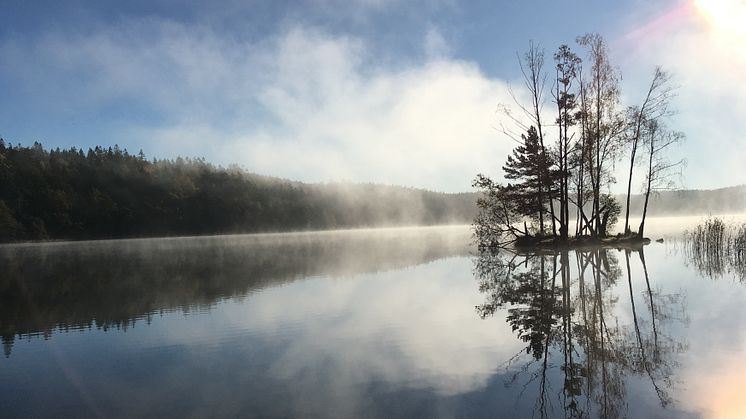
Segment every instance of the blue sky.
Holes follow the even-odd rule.
[[[575,36],[595,31],[607,38],[614,61],[621,72],[624,105],[637,101],[657,63],[673,73],[680,90],[674,104],[679,112],[670,125],[686,133],[687,140],[671,158],[688,158],[683,181],[686,188],[709,188],[746,183],[746,120],[746,88],[739,77],[746,68],[746,34],[730,17],[746,16],[743,0],[657,1],[532,1],[510,2],[439,0],[310,0],[306,1],[180,2],[167,1],[93,2],[70,1],[6,3],[0,16],[0,137],[27,145],[37,140],[50,147],[118,145],[156,157],[196,156],[224,165],[236,164],[255,172],[307,181],[365,181],[413,186],[445,191],[467,191],[476,171],[496,175],[513,143],[495,129],[499,125],[498,104],[511,103],[509,87],[521,96],[516,54],[532,40],[543,44],[549,56],[560,43],[574,44]]]

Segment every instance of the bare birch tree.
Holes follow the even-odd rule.
[[[633,172],[636,161],[637,150],[646,125],[653,121],[657,121],[669,116],[673,113],[669,109],[670,101],[673,95],[673,88],[670,83],[671,78],[670,74],[664,71],[660,67],[656,67],[654,74],[646,95],[640,106],[633,106],[628,109],[628,124],[629,135],[628,140],[630,147],[630,163],[629,168],[626,201],[626,208],[624,229],[625,235],[630,233],[629,225],[630,203],[630,199],[633,177]]]
[[[589,113],[584,118],[586,125],[583,130],[587,137],[586,141],[589,175],[592,191],[592,198],[593,206],[590,220],[584,220],[592,235],[596,237],[604,237],[606,233],[602,228],[603,213],[608,210],[601,205],[601,193],[602,185],[613,182],[608,166],[617,158],[625,125],[623,116],[619,110],[619,75],[617,70],[611,65],[606,44],[601,36],[594,33],[578,37],[577,41],[579,45],[588,49],[588,54],[591,67],[583,88],[586,92],[584,110]]]
[[[572,134],[569,129],[576,124],[574,112],[577,106],[576,101],[576,95],[573,91],[572,83],[576,79],[581,60],[567,45],[561,45],[554,55],[556,66],[556,75],[555,86],[556,90],[553,94],[557,108],[558,115],[556,121],[558,129],[557,154],[559,188],[559,212],[560,238],[568,240],[569,216],[569,208],[570,204],[569,193],[569,180],[571,168],[570,161]]]
[[[653,120],[646,123],[644,137],[644,141],[648,154],[647,172],[645,184],[645,196],[642,216],[638,231],[638,236],[643,237],[646,217],[650,194],[657,191],[671,189],[675,185],[674,181],[674,177],[677,173],[677,169],[681,169],[685,163],[683,159],[675,161],[671,161],[666,158],[665,154],[673,145],[681,143],[685,138],[683,133],[669,130],[660,120]]]

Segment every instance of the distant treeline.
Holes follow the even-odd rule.
[[[718,214],[739,213],[746,212],[746,185],[742,185],[710,190],[690,190],[662,191],[658,194],[651,197],[651,203],[648,209],[649,215],[657,216],[674,215],[699,215]],[[641,212],[644,195],[631,195],[630,212],[637,215]]]
[[[408,225],[427,225],[472,222],[477,211],[476,205],[477,193],[460,193],[450,194],[396,186],[342,183],[310,184],[254,174],[236,167],[224,168],[207,163],[204,159],[149,160],[141,153],[133,155],[118,147],[88,149],[46,150],[38,142],[31,146],[11,145],[0,139],[0,241],[59,239],[81,239],[261,232]],[[720,189],[669,191],[651,197],[650,215],[684,215],[746,212],[746,185]],[[640,214],[643,196],[631,196],[631,214]]]
[[[369,184],[309,184],[253,174],[236,167],[225,168],[213,165],[202,159],[148,160],[142,152],[134,155],[118,147],[96,147],[86,151],[74,148],[46,150],[38,142],[31,146],[11,145],[0,139],[0,241],[59,239],[81,239],[261,232],[402,225],[426,225],[471,222],[476,212],[473,193],[449,194],[410,188]]]
[[[651,195],[648,210],[648,216],[658,217],[671,216],[718,215],[727,214],[746,213],[746,185],[706,190],[677,190],[659,191]],[[633,194],[630,198],[630,215],[636,218],[640,216],[643,208],[644,194]],[[623,204],[627,196],[622,194],[615,194],[614,198]],[[623,205],[620,212],[624,213],[625,209]]]

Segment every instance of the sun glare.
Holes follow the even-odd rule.
[[[746,0],[695,0],[694,3],[700,15],[704,17],[715,31],[719,32],[726,36],[731,35],[746,37]]]

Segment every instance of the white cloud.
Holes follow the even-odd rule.
[[[98,141],[144,149],[149,156],[168,157],[179,155],[201,156],[221,164],[239,164],[255,172],[309,181],[344,180],[382,182],[453,191],[469,190],[472,177],[478,172],[500,175],[500,167],[513,144],[497,131],[496,105],[512,102],[505,82],[486,76],[475,62],[453,59],[448,41],[434,25],[422,36],[422,59],[395,63],[362,38],[332,34],[306,26],[292,26],[278,34],[251,43],[203,26],[189,26],[161,19],[132,19],[83,35],[48,33],[31,42],[9,39],[0,43],[0,57],[7,64],[0,72],[35,99],[41,112],[97,115],[95,121],[108,131]],[[675,106],[681,111],[674,124],[688,134],[688,142],[675,157],[689,157],[685,186],[707,187],[746,182],[744,137],[746,123],[738,113],[746,107],[746,89],[738,78],[746,68],[743,40],[715,35],[695,21],[687,21],[672,29],[656,25],[656,30],[612,49],[621,55],[625,92],[643,91],[653,65],[659,63],[672,71],[681,87]],[[116,113],[124,107],[154,117],[135,119]],[[99,122],[100,109],[117,109],[105,117],[117,123]]]
[[[447,57],[451,55],[451,49],[448,42],[440,31],[435,27],[431,27],[426,31],[424,44],[425,53],[427,57],[439,59]]]
[[[86,147],[94,142],[117,143],[156,157],[201,156],[220,164],[236,163],[256,172],[310,181],[343,180],[383,182],[454,191],[467,190],[476,171],[499,175],[500,167],[513,144],[497,131],[496,105],[511,102],[504,81],[486,76],[475,62],[456,59],[446,36],[434,25],[421,35],[421,53],[412,59],[388,57],[373,40],[335,34],[284,20],[282,32],[251,42],[215,27],[182,24],[162,18],[128,19],[84,33],[46,31],[37,38],[7,38],[0,42],[0,79],[30,103],[26,106],[41,114],[90,121],[98,137],[84,139]],[[685,186],[705,188],[746,182],[744,135],[746,123],[741,114],[746,107],[746,86],[740,81],[746,67],[746,39],[698,18],[692,7],[684,7],[656,17],[645,7],[633,18],[640,27],[630,32],[630,39],[610,42],[624,75],[623,89],[633,101],[637,92],[643,92],[655,64],[661,64],[674,73],[681,88],[675,105],[681,112],[672,124],[686,133],[689,140],[673,157],[689,157]],[[356,5],[363,15],[388,10],[395,0],[360,0]],[[339,8],[338,0],[317,0],[319,7]],[[621,164],[615,192],[623,189],[625,164]],[[74,143],[75,133],[59,131],[70,138],[60,143]],[[46,142],[56,143],[58,138],[41,138]],[[436,7],[449,7],[445,0]]]
[[[151,109],[161,116],[159,124],[129,125],[127,132],[111,133],[111,137],[125,146],[135,138],[143,139],[149,156],[197,155],[222,164],[238,163],[255,172],[309,181],[344,180],[382,182],[454,191],[469,190],[472,177],[480,170],[496,173],[511,145],[494,130],[496,104],[510,101],[505,83],[486,77],[474,63],[445,58],[448,45],[434,27],[427,35],[423,47],[430,56],[424,63],[392,69],[381,63],[362,39],[332,35],[310,28],[298,27],[251,45],[201,27],[189,28],[176,23],[151,19],[134,21],[101,30],[91,36],[47,36],[32,46],[8,44],[0,46],[3,57],[12,53],[17,69],[36,67],[47,76],[38,78],[50,93],[50,106],[93,109],[127,101],[135,107]],[[19,70],[14,77],[33,79]]]
[[[271,75],[263,86],[255,93],[259,103],[276,124],[261,124],[228,134],[215,133],[225,139],[216,155],[221,162],[238,157],[241,163],[258,172],[314,181],[337,180],[369,181],[420,186],[443,190],[467,190],[474,173],[496,168],[509,148],[493,129],[495,104],[507,100],[505,84],[484,77],[475,64],[435,58],[419,66],[392,71],[376,67],[361,40],[334,38],[310,30],[296,29],[282,36],[266,55],[267,68]],[[177,129],[191,131],[190,125]]]
[[[281,71],[260,94],[261,102],[283,125],[271,134],[264,132],[240,136],[225,151],[244,155],[248,166],[262,172],[320,180],[344,178],[360,181],[371,181],[425,186],[438,189],[465,190],[477,170],[496,165],[485,156],[497,142],[498,135],[491,127],[495,117],[493,111],[505,91],[505,85],[485,78],[473,64],[436,59],[418,67],[395,72],[362,69],[356,50],[345,43],[308,38],[308,33],[291,34],[281,43],[278,54]],[[492,156],[501,160],[504,150]]]

